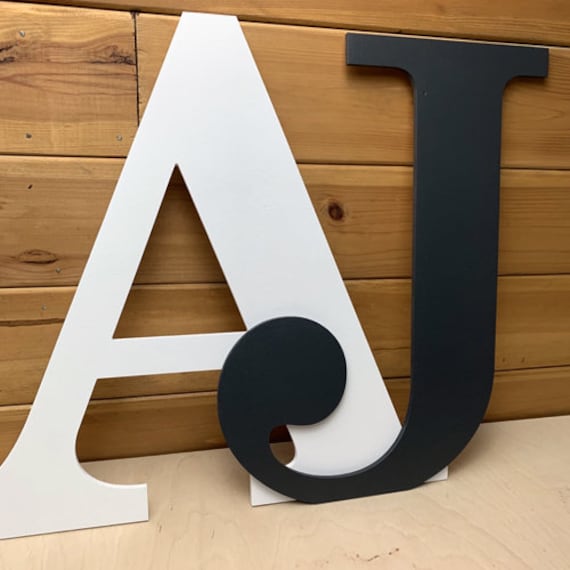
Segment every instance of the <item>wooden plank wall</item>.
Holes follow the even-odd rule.
[[[345,28],[552,45],[550,71],[547,80],[516,80],[509,85],[504,98],[499,293],[495,387],[486,420],[495,420],[570,413],[570,47],[570,4],[564,0],[536,2],[478,0],[393,0],[352,2],[219,0],[73,0],[41,3],[0,2],[0,332],[0,460],[7,454],[25,420],[97,231],[182,9],[238,14],[356,308],[400,414],[405,412],[409,390],[412,175],[412,92],[406,76],[390,70],[355,70],[344,65]],[[179,174],[174,174],[117,332],[118,337],[244,329],[242,322]],[[88,459],[199,449],[224,445],[215,412],[216,372],[99,380],[77,444],[80,457]]]

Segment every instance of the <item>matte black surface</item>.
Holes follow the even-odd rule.
[[[269,446],[269,439],[272,429],[283,424],[304,425],[313,424],[327,417],[338,405],[344,392],[346,381],[346,364],[343,352],[335,337],[325,328],[311,320],[295,317],[285,317],[267,321],[251,329],[236,343],[225,361],[218,388],[218,413],[221,426],[229,447],[243,466],[252,474],[261,474],[265,480],[270,480],[286,467],[275,459]]]
[[[296,410],[301,410],[303,423],[319,421],[337,395],[333,371],[319,373],[311,363],[310,373],[290,391],[282,385],[293,369],[302,371],[311,358],[312,350],[290,352],[295,362],[288,362],[285,353],[269,356],[259,337],[245,350],[248,337],[259,333],[249,331],[233,350],[223,371],[221,384],[220,416],[233,418],[224,428],[231,449],[253,476],[277,491],[305,502],[320,502],[409,489],[422,483],[450,463],[468,443],[483,418],[490,396],[494,372],[502,94],[507,81],[518,76],[545,77],[548,69],[548,50],[540,48],[356,34],[347,34],[347,63],[351,65],[400,68],[412,78],[415,103],[415,146],[411,394],[407,417],[397,441],[380,460],[359,472],[333,477],[318,477],[294,472],[275,461],[269,449],[267,428],[297,423]],[[254,360],[256,375],[265,369],[263,397],[271,404],[259,425],[265,432],[255,436],[252,417],[248,429],[237,426],[265,404],[250,393],[247,378]],[[295,320],[281,330],[283,337],[300,338]],[[332,358],[326,349],[315,357],[326,359]],[[318,394],[328,399],[321,409]],[[273,373],[278,369],[287,371],[285,376]],[[233,402],[226,398],[231,386]]]

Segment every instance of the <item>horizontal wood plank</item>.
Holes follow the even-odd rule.
[[[217,417],[216,392],[206,392],[198,394],[186,394],[91,401],[79,435],[77,448],[79,456],[82,460],[138,456],[223,447],[225,443]],[[485,421],[567,414],[570,413],[570,367],[498,372],[495,377],[493,392]],[[16,440],[29,410],[29,406],[1,406],[0,411],[0,462],[4,459]],[[409,397],[409,379],[387,381],[387,386],[401,419],[405,416]]]
[[[383,69],[354,68],[345,65],[345,31],[245,23],[242,27],[297,161],[305,163],[410,164],[413,159],[413,118],[411,85],[404,73]],[[504,166],[531,168],[570,168],[570,50],[562,48],[550,49],[549,74],[547,80],[515,79],[506,89],[504,99],[502,162]],[[143,14],[137,17],[137,40],[139,63],[141,113],[146,103],[179,18]]]
[[[137,127],[137,85],[133,19],[128,13],[45,6],[15,2],[0,2],[0,153],[112,156],[126,156]]]
[[[485,416],[485,421],[498,421],[536,417],[563,415],[570,413],[570,367],[565,367],[544,368],[496,372],[490,401]],[[404,420],[408,404],[410,391],[410,379],[395,379],[387,381],[387,386],[401,421]]]
[[[3,286],[15,287],[21,286],[77,284],[109,202],[124,160],[106,160],[10,156],[0,156],[1,191],[0,225],[2,237],[0,241],[0,281]]]
[[[0,156],[1,191],[0,199],[0,287],[69,285],[77,284],[123,164],[123,160],[45,158]],[[342,275],[347,279],[409,277],[411,272],[412,192],[412,169],[408,167],[301,165],[301,173]],[[570,273],[570,171],[506,170],[502,171],[499,273],[513,275]],[[168,190],[136,278],[136,283],[182,283],[223,282],[224,278],[193,204],[179,175],[175,175]]]
[[[534,277],[506,277],[499,280],[496,370],[507,370],[570,365],[570,276],[538,276]],[[30,288],[0,291],[0,347],[0,404],[26,404],[32,401],[46,366],[73,294],[73,288]],[[243,325],[228,288],[223,284],[169,285],[136,286],[130,295],[116,333],[117,337],[183,334],[221,331],[244,330]],[[410,376],[410,280],[360,280],[347,282],[348,290],[384,377],[389,378]],[[217,382],[217,373],[202,373],[144,377],[125,380],[111,379],[101,381],[95,395],[101,398],[214,389]]]
[[[253,0],[36,0],[41,2],[176,14],[185,11],[207,12],[238,15],[241,19],[268,22],[280,22],[307,25],[353,28],[401,33],[409,33],[523,42],[569,45],[570,8],[566,0],[544,0],[535,2],[480,0],[384,0],[380,2],[372,0],[354,2],[343,0],[332,2],[324,0],[294,0],[286,3],[275,0],[265,0],[261,3]]]
[[[125,156],[136,128],[136,80],[133,23],[128,13],[3,2],[3,12],[10,16],[0,30],[0,39],[4,62],[0,68],[0,94],[5,102],[0,118],[4,126],[0,140],[0,152],[8,153]],[[412,97],[409,83],[402,73],[348,68],[344,63],[344,31],[245,23],[244,29],[294,152],[300,162],[403,164],[412,162]],[[570,163],[570,91],[567,79],[570,63],[568,49],[551,49],[550,75],[546,81],[516,80],[507,90],[505,98],[503,161],[507,167],[568,168]],[[139,16],[137,42],[140,58],[140,89],[141,109],[146,102],[176,23],[176,17],[144,15]]]

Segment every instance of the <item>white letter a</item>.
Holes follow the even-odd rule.
[[[332,415],[315,427],[289,429],[296,445],[295,469],[309,473],[330,474],[352,471],[369,464],[392,444],[400,427],[392,405],[317,218],[292,155],[236,17],[183,14],[41,384],[27,422],[13,450],[0,469],[0,538],[12,537],[143,520],[148,519],[146,485],[124,486],[101,482],[88,475],[78,463],[75,451],[76,437],[97,378],[220,369],[227,354],[242,332],[147,338],[112,339],[174,167],[179,166],[247,327],[277,316],[302,316],[319,322],[335,335],[345,352],[349,372],[344,399]]]

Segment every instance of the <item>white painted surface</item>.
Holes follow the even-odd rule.
[[[236,17],[184,13],[179,24],[56,345],[26,425],[14,449],[0,469],[0,534],[2,538],[147,519],[146,485],[122,486],[100,482],[83,472],[76,459],[75,439],[97,378],[222,368],[224,357],[242,333],[230,333],[113,340],[112,337],[175,165],[179,166],[247,327],[277,316],[301,316],[320,322],[336,336],[346,355],[348,371],[347,388],[341,404],[329,418],[315,426],[289,428],[297,450],[292,468],[317,475],[342,473],[366,466],[387,450],[401,427],[292,155]],[[271,502],[279,499],[254,488],[253,496]]]

